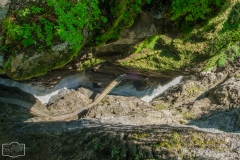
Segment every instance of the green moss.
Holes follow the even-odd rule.
[[[219,53],[221,54],[218,54],[212,57],[207,60],[207,64],[204,69],[206,71],[217,65],[217,66],[221,67],[225,65],[227,61],[233,62],[237,57],[240,57],[240,51],[239,42],[234,43],[236,44],[230,45],[223,51]]]
[[[57,43],[68,42],[70,49],[77,53],[81,48],[85,42],[93,46],[94,44],[92,40],[86,39],[90,30],[94,30],[91,34],[97,38],[96,44],[100,45],[101,44],[118,39],[121,31],[125,28],[129,27],[133,24],[135,16],[140,12],[142,4],[146,2],[141,0],[136,1],[132,0],[121,0],[121,3],[113,1],[103,1],[99,2],[103,6],[105,5],[109,7],[111,14],[106,14],[107,18],[101,13],[98,2],[94,0],[88,1],[84,1],[73,3],[66,0],[47,0],[46,3],[40,4],[33,2],[29,2],[18,10],[9,12],[9,16],[3,21],[2,25],[4,38],[0,38],[8,42],[5,47],[1,47],[1,50],[7,50],[7,54],[11,55],[15,52],[17,53],[14,57],[18,54],[19,49],[31,58],[32,50],[36,50],[40,52],[46,52],[52,45]],[[71,52],[67,54],[62,55],[61,58],[54,59],[50,62],[41,63],[41,61],[37,62],[39,66],[32,67],[31,71],[21,71],[18,73],[12,73],[10,67],[6,68],[6,73],[11,77],[15,79],[26,79],[45,74],[47,71],[61,67],[70,61],[75,54]],[[92,58],[83,62],[79,69],[79,70],[83,70],[94,65],[102,62],[102,60]],[[104,30],[106,31],[103,33],[97,31]],[[8,61],[6,64],[10,64]]]
[[[142,51],[143,48],[147,48],[153,50],[157,40],[158,40],[159,37],[156,35],[157,36],[153,36],[148,38],[142,42],[141,42],[134,47],[135,50],[134,53],[138,53]]]
[[[154,106],[154,110],[158,111],[159,110],[167,110],[168,108],[166,105],[161,103],[162,104],[157,104]]]
[[[202,133],[196,132],[191,132],[185,133],[182,135],[177,132],[167,135],[165,135],[162,137],[160,142],[153,147],[161,149],[162,147],[167,148],[169,152],[176,152],[183,156],[183,150],[182,150],[184,147],[189,148],[197,148],[210,149],[220,151],[224,148],[221,147],[221,144],[225,144],[225,141],[220,139],[214,138],[208,138],[206,139]]]
[[[217,35],[213,35],[204,41],[198,41],[189,39],[179,38],[173,39],[165,35],[160,35],[152,37],[136,45],[135,48],[134,54],[125,59],[119,60],[120,64],[124,66],[135,68],[150,70],[162,71],[173,70],[178,70],[183,69],[187,67],[193,67],[201,63],[205,63],[205,69],[211,68],[216,65],[221,66],[225,64],[229,56],[225,53],[230,47],[240,41],[240,29],[231,31]],[[239,56],[239,52],[235,52],[235,55]],[[236,56],[232,55],[231,57],[233,60]],[[158,44],[155,43],[158,42]]]
[[[180,150],[182,146],[183,143],[179,134],[175,132],[176,133],[174,133],[169,137],[165,137],[159,144],[154,147],[159,148],[163,147],[166,148],[170,150]]]
[[[102,61],[104,60],[93,58],[85,60],[84,60],[80,65],[78,69],[80,71],[82,71],[93,66],[101,63],[105,61]]]
[[[194,114],[190,112],[184,112],[182,115],[184,119],[191,120],[195,119],[194,118]]]
[[[37,58],[35,62],[25,70],[20,70],[17,72],[11,72],[11,68],[10,67],[5,69],[6,74],[13,79],[18,80],[31,79],[29,78],[40,76],[45,74],[49,71],[53,69],[61,68],[62,67],[72,60],[73,56],[75,56],[79,51],[81,47],[77,48],[79,49],[73,50],[73,49],[68,53],[63,54],[62,53],[61,58],[57,58],[50,54],[48,55],[43,55]]]
[[[144,133],[140,133],[138,134],[134,134],[133,136],[135,140],[137,140],[145,138],[149,136],[149,134]]]
[[[120,64],[127,67],[136,68],[143,70],[168,71],[171,70],[185,70],[185,68],[194,68],[199,65],[204,66],[202,69],[208,69],[216,65],[223,66],[229,58],[229,56],[226,51],[227,50],[240,41],[240,28],[236,27],[229,30],[223,31],[222,29],[225,23],[228,19],[228,15],[231,15],[231,11],[235,4],[236,3],[225,3],[218,12],[217,16],[209,19],[205,25],[200,28],[193,29],[188,35],[187,37],[182,36],[181,33],[176,33],[176,38],[173,38],[166,33],[166,34],[157,35],[149,38],[141,42],[134,47],[135,50],[132,55],[126,58],[118,61]],[[232,61],[236,56],[232,54]]]
[[[198,85],[194,84],[194,85],[188,88],[187,89],[187,95],[188,97],[197,96],[199,95],[201,90]]]
[[[240,78],[240,74],[235,74],[236,79],[237,78]]]
[[[152,46],[157,41],[161,42],[162,46],[155,46],[150,48],[155,48],[154,50],[147,48],[143,47],[140,52],[137,53],[132,55],[125,59],[119,60],[120,64],[126,66],[134,68],[139,68],[149,70],[161,71],[172,70],[177,70],[185,67],[191,65],[193,59],[194,59],[195,55],[193,54],[188,54],[188,50],[191,51],[193,46],[190,44],[186,44],[184,45],[183,41],[178,39],[174,40],[164,35],[158,35],[153,38],[153,40],[148,43],[147,47]],[[184,50],[181,48],[179,48],[184,46],[185,51],[183,52],[175,52],[169,49],[169,48],[173,48],[173,44],[174,45],[180,49],[178,50]],[[139,44],[144,44],[144,41]],[[140,48],[137,45],[136,48]],[[172,46],[168,47],[168,45]]]

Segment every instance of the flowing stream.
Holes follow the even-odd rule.
[[[104,89],[94,88],[93,89],[93,85],[90,81],[85,75],[85,71],[80,73],[76,74],[62,80],[52,89],[48,89],[38,86],[34,86],[32,85],[27,83],[23,83],[19,82],[9,79],[0,78],[0,84],[7,86],[16,87],[24,91],[33,95],[44,104],[47,104],[50,98],[55,95],[61,90],[66,89],[75,89],[79,87],[80,86],[92,89],[99,92],[103,90]],[[131,85],[127,84],[116,88],[110,93],[124,96],[135,96],[139,98],[144,101],[149,102],[153,99],[158,96],[162,93],[167,89],[181,82],[183,76],[179,76],[167,84],[162,86],[161,87],[160,83],[152,86],[147,89],[142,91],[138,91]]]

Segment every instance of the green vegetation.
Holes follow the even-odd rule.
[[[240,2],[236,3],[231,12],[229,16],[227,21],[224,24],[224,28],[223,26],[222,32],[225,32],[229,30],[234,30],[240,27]]]
[[[94,58],[89,58],[91,59],[87,59],[82,62],[79,67],[79,71],[82,71],[94,65],[96,65],[102,62],[103,62],[103,60]]]
[[[230,14],[228,15],[227,19],[223,25],[223,26],[220,33],[221,37],[217,42],[216,45],[217,46],[216,49],[221,48],[223,45],[225,50],[218,49],[221,50],[215,55],[208,60],[208,64],[206,68],[205,69],[207,70],[216,65],[216,64],[220,67],[224,65],[226,62],[227,61],[233,61],[235,58],[240,56],[240,49],[239,45],[240,37],[240,1],[233,6],[233,7]]]
[[[194,21],[200,19],[206,19],[206,15],[213,11],[213,10],[215,7],[219,7],[225,1],[223,0],[200,0],[202,1],[197,0],[193,0],[189,1],[185,0],[174,0],[172,5],[173,9],[173,14],[172,19],[174,20],[181,17],[184,17],[186,21]]]
[[[103,33],[99,34],[96,38],[96,43],[97,45],[101,45],[115,40],[119,39],[120,35],[120,33],[124,28],[128,28],[129,27],[133,24],[135,16],[141,11],[141,5],[145,3],[145,0],[116,0],[118,1],[114,1],[110,2],[109,11],[110,9],[110,15],[112,15],[108,18],[110,22],[107,25],[103,26],[102,27]],[[109,1],[105,1],[103,4],[105,5],[109,5]],[[151,2],[148,0],[148,4],[149,3]]]
[[[134,53],[138,53],[139,52],[144,48],[145,48],[149,49],[154,50],[154,45],[155,47],[156,41],[157,41],[159,37],[156,35],[157,36],[150,37],[145,40],[142,42],[141,42],[135,46],[135,50]]]
[[[233,62],[237,57],[240,57],[240,51],[239,42],[236,42],[236,43],[225,48],[225,50],[223,50],[217,54],[207,60],[207,64],[205,68],[205,70],[208,70],[217,65],[217,66],[221,67],[225,65],[227,61]]]
[[[81,2],[75,3],[65,0],[47,0],[48,6],[38,7],[34,5],[13,12],[11,17],[7,18],[3,23],[4,30],[6,31],[7,40],[20,42],[24,47],[27,47],[34,44],[40,47],[50,46],[54,41],[59,40],[65,41],[69,43],[72,48],[76,48],[83,45],[84,35],[82,34],[84,29],[88,29],[92,30],[97,27],[96,25],[101,13],[98,7],[98,2],[94,0],[86,0]],[[51,11],[54,9],[54,12]],[[101,18],[104,19],[104,17]]]
[[[176,152],[183,156],[184,158],[183,149],[184,147],[191,148],[201,148],[206,149],[204,148],[213,149],[219,151],[220,151],[224,148],[221,148],[221,144],[225,144],[224,140],[220,140],[215,138],[211,138],[205,139],[201,133],[194,132],[190,132],[186,134],[182,135],[180,133],[176,132],[173,133],[168,135],[167,134],[162,137],[159,143],[154,146],[156,148],[166,148],[170,151],[168,152]]]
[[[168,108],[165,104],[161,103],[160,104],[156,104],[154,107],[154,110],[158,111],[161,110],[167,110]]]
[[[194,114],[190,112],[184,112],[182,115],[184,119],[189,120],[193,120],[194,118]]]
[[[114,147],[112,150],[111,154],[113,158],[115,158],[117,160],[121,159],[120,158],[120,150],[118,148]]]
[[[223,4],[228,1],[224,0],[190,0],[192,1],[186,0],[173,0],[172,3],[172,8],[170,13],[172,21],[173,19],[177,25],[185,32],[189,32],[193,29],[191,28],[198,23],[198,24],[204,20],[206,20],[214,16],[220,9]]]
[[[60,38],[60,39],[70,43],[71,46],[76,46],[74,47],[81,45],[83,41],[83,37],[82,33],[84,28],[92,30],[97,27],[97,21],[102,18],[106,22],[105,18],[100,16],[101,14],[100,10],[98,7],[98,2],[95,0],[84,0],[80,2],[74,3],[64,0],[47,0],[49,6],[54,8],[56,16],[57,16],[57,24],[55,27],[57,36],[58,34]]]
[[[10,64],[11,66],[11,60],[15,57],[11,56],[9,58],[5,63],[3,67],[5,70],[8,69],[12,68],[11,67]]]
[[[15,16],[9,17],[3,21],[3,27],[6,33],[6,39],[10,42],[14,44],[23,45],[23,47],[27,47],[36,43],[37,44],[41,42],[41,46],[42,45],[50,46],[51,44],[53,28],[53,23],[49,21],[42,17],[37,20],[32,20],[30,24],[29,22],[30,16],[33,14],[37,16],[41,16],[39,15],[42,11],[43,13],[43,8],[39,8],[34,6],[31,6],[36,9],[34,10],[31,9],[31,13],[29,8],[27,8],[14,12]],[[6,46],[9,48],[10,50],[10,46]],[[17,21],[20,20],[21,18],[21,21]]]
[[[138,133],[140,134],[135,134],[133,135],[135,140],[137,140],[145,138],[150,135],[146,134],[147,133]]]
[[[44,74],[48,71],[54,69],[61,67],[70,62],[73,57],[77,55],[83,46],[87,48],[94,48],[103,44],[115,41],[119,38],[122,30],[129,27],[133,24],[136,15],[142,11],[146,4],[158,7],[156,1],[146,0],[118,0],[114,1],[108,0],[101,1],[93,0],[72,1],[64,0],[46,0],[47,3],[29,2],[17,10],[11,10],[6,18],[1,25],[0,39],[1,43],[0,52],[4,52],[5,56],[4,69],[9,76],[15,79],[25,79]],[[129,57],[121,56],[116,56],[124,59],[113,58],[115,62],[122,66],[144,70],[163,71],[181,71],[190,68],[201,66],[201,68],[209,69],[217,64],[220,68],[228,61],[232,61],[239,56],[240,26],[240,5],[239,1],[233,0],[230,2],[226,0],[203,0],[199,1],[195,0],[191,1],[183,0],[172,0],[166,3],[160,0],[158,3],[165,6],[163,16],[168,20],[159,35],[153,35],[144,39],[133,47],[132,53]],[[30,71],[23,67],[17,73],[13,72],[11,62],[18,54],[23,54],[23,61],[26,61],[41,54],[46,52],[51,55],[48,60],[44,59],[37,61]],[[80,71],[102,62],[104,59],[97,59],[94,54],[92,58],[84,59],[79,66]],[[51,49],[56,45],[65,43],[63,42],[67,42],[65,50],[57,55]],[[116,55],[109,55],[110,59]]]
[[[240,74],[236,74],[235,76],[236,78],[240,78]]]
[[[119,61],[122,65],[131,67],[136,68],[138,68],[150,70],[157,70],[161,71],[172,70],[180,69],[182,67],[189,66],[196,55],[190,53],[196,51],[200,48],[194,48],[194,47],[191,43],[185,44],[182,40],[178,39],[173,40],[169,37],[164,35],[159,35],[152,38],[150,39],[153,41],[147,41],[148,43],[145,41],[141,42],[140,45],[143,44],[142,46],[147,46],[143,48],[139,51],[139,52],[130,56],[126,59],[121,60]],[[160,42],[161,46],[152,47],[156,42]],[[136,50],[139,50],[139,45],[136,45]],[[185,53],[180,52],[184,49],[181,47],[184,47],[185,51]],[[174,52],[168,48],[175,48]],[[178,46],[179,50],[180,51],[176,50],[176,49]],[[154,48],[155,47],[154,51],[150,48]]]
[[[94,138],[93,140],[92,138],[91,145],[93,145],[93,148],[95,151],[99,149],[99,143],[100,143],[98,138]]]
[[[200,90],[202,90],[198,87],[200,86],[197,86],[195,83],[193,86],[189,87],[187,91],[187,95],[188,97],[197,96],[200,94]]]
[[[159,143],[160,144],[155,145],[156,148],[159,148],[164,147],[169,149],[180,150],[182,146],[186,146],[186,145],[182,140],[179,134],[175,132],[176,133],[174,133],[169,137],[165,137],[164,140]]]
[[[232,61],[240,54],[238,50],[238,43],[240,40],[240,31],[238,14],[239,12],[238,8],[239,4],[233,1],[232,3],[228,3],[224,0],[219,2],[213,1],[192,1],[187,3],[179,4],[183,1],[175,1],[178,3],[173,3],[173,7],[166,14],[166,16],[171,18],[180,31],[173,33],[178,36],[173,37],[166,33],[153,36],[141,42],[134,46],[134,54],[130,55],[128,58],[119,60],[120,64],[127,67],[136,68],[147,70],[164,71],[175,70],[184,70],[187,68],[195,68],[198,66],[203,69],[207,70],[214,66],[218,65],[220,67],[224,65],[228,59]],[[209,12],[205,12],[195,13],[196,10],[191,13],[189,8],[185,10],[180,6],[193,8],[197,5],[209,8]],[[226,30],[226,27],[230,20],[233,25]],[[186,25],[192,27],[189,31],[182,25]],[[192,13],[196,16],[191,20],[190,18]],[[181,15],[179,10],[184,10],[182,15]],[[198,24],[204,24],[199,26]],[[203,3],[208,3],[204,5]],[[234,19],[234,24],[232,21]],[[185,33],[187,31],[187,36]]]
[[[6,53],[8,58],[11,54],[14,57],[22,53],[26,59],[37,54],[44,52],[49,52],[51,55],[51,46],[61,43],[68,42],[67,49],[69,53],[61,53],[62,55],[50,62],[43,60],[37,63],[37,67],[33,67],[30,71],[21,71],[18,73],[11,73],[11,59],[8,60],[5,65],[6,73],[11,77],[15,79],[26,79],[44,74],[49,70],[61,67],[70,61],[79,51],[84,45],[92,46],[104,44],[104,43],[118,39],[121,31],[125,28],[129,27],[133,24],[135,16],[141,11],[141,6],[147,1],[137,0],[102,1],[92,0],[73,1],[63,0],[46,0],[47,3],[29,2],[25,5],[17,10],[11,10],[8,17],[3,22],[1,28],[4,30],[0,33],[1,41],[5,44],[1,46],[0,50]],[[79,69],[79,70],[83,70],[102,61],[94,58],[83,62]],[[32,50],[38,51],[33,54]]]
[[[227,53],[228,55],[228,59],[227,60],[231,62],[233,62],[235,58],[240,57],[240,44],[238,41],[237,43],[230,47],[227,52],[229,53]]]
[[[25,59],[39,53],[32,53],[33,48],[40,53],[44,51],[49,53],[51,57],[47,56],[45,59],[37,60],[36,63],[26,70],[22,72],[14,73],[11,72],[11,62],[12,58],[5,62],[4,68],[9,76],[15,79],[26,79],[45,74],[47,71],[61,67],[70,61],[79,51],[84,44],[84,40],[89,35],[83,35],[86,31],[95,29],[100,22],[106,21],[103,16],[102,16],[96,0],[89,0],[73,3],[71,1],[63,0],[55,1],[57,0],[47,0],[47,4],[33,5],[36,3],[30,3],[23,8],[15,11],[11,11],[8,17],[2,23],[3,32],[0,34],[5,35],[5,45],[1,46],[0,51],[3,51],[11,57],[14,57],[19,54],[24,54]],[[69,45],[68,53],[65,52],[58,56],[54,55],[51,56],[51,47],[56,44],[62,43],[67,41]]]

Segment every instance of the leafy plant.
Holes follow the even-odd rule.
[[[240,27],[240,2],[239,2],[237,3],[236,3],[231,12],[229,16],[227,21],[224,24],[224,28],[223,26],[222,32],[223,32],[236,29]]]
[[[213,15],[217,13],[217,12],[226,1],[227,0],[190,0],[173,0],[172,3],[172,7],[170,15],[171,20],[177,21],[176,22],[176,23],[181,29],[187,33],[191,31],[193,25],[197,22],[202,22],[208,18],[213,16]]]
[[[26,9],[19,10],[18,13],[20,17],[24,17],[28,15],[30,15],[30,13],[31,13],[29,8],[24,8]]]
[[[133,24],[135,16],[141,11],[141,5],[145,2],[147,2],[144,0],[120,0],[118,1],[112,1],[110,7],[110,14],[109,19],[111,20],[108,24],[108,25],[102,27],[106,30],[104,33],[100,33],[96,38],[96,44],[99,45],[113,41],[119,39],[121,31],[125,28],[127,28],[131,26]],[[109,5],[106,1],[105,5]]]
[[[72,47],[74,46],[81,45],[83,41],[83,37],[82,33],[84,29],[84,28],[88,28],[92,30],[97,27],[96,20],[97,22],[99,18],[104,21],[106,22],[106,18],[102,17],[100,17],[101,13],[99,8],[98,7],[98,2],[95,0],[84,0],[81,2],[74,4],[68,1],[64,0],[47,0],[49,6],[53,7],[55,11],[55,13],[57,17],[57,25],[55,26],[56,32],[57,35],[63,40],[69,43]]]
[[[136,53],[140,52],[143,48],[147,48],[153,50],[156,43],[159,37],[160,36],[154,36],[150,37],[145,40],[136,46],[135,49],[134,53]]]
[[[35,6],[31,6],[31,12],[34,13],[42,13],[40,12],[44,11],[44,9],[40,7]]]
[[[47,4],[49,5],[44,8],[32,5],[31,7],[24,8],[14,12],[14,17],[7,18],[3,25],[7,35],[8,39],[12,42],[16,43],[20,42],[25,48],[29,46],[34,44],[38,46],[51,46],[54,40],[60,40],[68,42],[72,48],[79,48],[82,44],[84,40],[83,37],[86,37],[86,31],[91,30],[98,27],[98,22],[104,21],[104,24],[107,20],[105,16],[101,16],[101,12],[98,6],[98,0],[84,0],[80,2],[73,3],[67,0],[47,0]],[[52,9],[56,12],[52,13]]]
[[[224,66],[226,64],[228,56],[226,55],[228,54],[221,54],[220,58],[217,60],[217,65],[220,67]]]
[[[12,56],[10,56],[8,60],[5,62],[3,67],[5,70],[9,70],[11,68],[10,64],[11,66],[11,61],[15,58]]]
[[[44,18],[42,18],[39,20],[42,25],[44,26],[45,34],[45,41],[47,46],[50,46],[51,45],[51,41],[52,41],[53,36],[52,32],[53,34],[53,29],[54,25],[53,23],[49,21]],[[38,28],[36,29],[38,38],[43,39],[44,36],[40,33],[40,28]]]
[[[146,0],[147,4],[151,4],[152,0]]]
[[[214,10],[214,7],[219,7],[221,2],[223,2],[223,0],[190,0],[192,1],[186,0],[173,0],[172,6],[173,12],[171,19],[174,20],[181,17],[184,17],[186,21],[195,21],[199,19],[206,19],[207,14]]]

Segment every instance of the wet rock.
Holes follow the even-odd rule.
[[[225,82],[219,86],[213,91],[212,90],[211,97],[212,97],[216,100],[218,104],[223,105],[227,105],[227,106],[231,104],[240,104],[240,98],[239,100],[240,94],[240,79],[238,78],[232,77]]]
[[[47,107],[48,109],[52,114],[53,115],[59,115],[73,112],[74,111],[79,108],[85,107],[86,106],[92,102],[91,98],[90,100],[87,94],[82,94],[82,92],[80,91],[85,90],[80,88],[80,90],[74,91],[75,90],[69,91],[70,90],[64,91],[60,91],[60,94],[56,95],[58,96],[53,97],[54,101],[51,101],[48,105]],[[52,102],[54,103],[51,103]]]
[[[48,106],[54,103],[59,99],[65,98],[64,97],[64,96],[72,92],[74,90],[66,89],[62,89],[58,92],[59,93],[55,95],[50,98],[49,101],[47,105]]]
[[[5,20],[5,18],[7,14],[8,13],[10,0],[1,0],[0,5],[0,23],[4,18]]]

